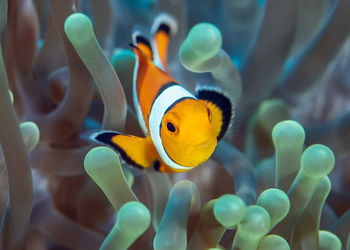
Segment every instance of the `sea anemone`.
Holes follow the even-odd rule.
[[[0,0],[0,175],[1,249],[148,249],[165,250],[240,249],[244,250],[325,249],[350,249],[350,151],[349,106],[350,86],[348,68],[350,64],[349,42],[350,0],[223,0],[219,1],[177,0],[117,0]],[[95,129],[107,129],[142,136],[132,103],[132,83],[135,57],[129,45],[134,27],[147,34],[157,14],[166,12],[178,21],[178,31],[170,43],[168,62],[171,75],[192,91],[198,84],[218,87],[234,101],[234,117],[231,129],[206,163],[186,173],[165,174],[150,169],[140,170],[121,162],[117,153],[110,148],[96,145],[81,138],[82,133]]]

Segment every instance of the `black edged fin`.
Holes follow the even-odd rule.
[[[129,43],[129,47],[130,46],[133,48],[138,49],[138,47],[132,43]]]
[[[156,160],[153,165],[154,170],[159,172],[166,173],[170,173],[172,172],[170,168],[168,167],[163,163],[158,160]]]
[[[157,31],[158,33],[158,31],[162,31],[166,33],[166,34],[170,34],[170,26],[165,23],[161,23],[158,28]]]
[[[137,31],[135,31],[132,35],[133,44],[132,47],[138,47],[143,53],[149,57],[152,62],[153,59],[153,51],[152,46],[149,40],[139,32]]]
[[[120,135],[120,133],[113,131],[98,131],[100,132],[96,132],[92,134],[91,135],[90,139],[98,143],[109,145],[113,147],[116,145],[112,142],[112,138],[117,135]]]
[[[217,138],[218,141],[222,139],[230,126],[232,122],[233,116],[233,104],[229,97],[228,97],[220,91],[220,89],[213,88],[197,87],[196,90],[196,97],[199,99],[204,100],[211,104],[216,108],[218,108],[221,112],[221,114],[218,114],[218,119],[221,119],[222,123],[218,133]]]
[[[147,168],[151,166],[155,160],[154,150],[148,138],[142,138],[134,136],[122,134],[114,131],[100,131],[91,133],[90,140],[98,143],[103,144],[110,146],[116,150],[124,161],[128,164],[134,167],[141,169]]]
[[[170,37],[175,35],[177,31],[177,23],[175,19],[168,14],[164,13],[160,13],[156,18],[152,26],[151,33],[153,38],[152,42],[154,49],[154,58],[153,63],[161,69],[167,72],[169,71],[168,67],[167,62],[168,47],[170,42]]]
[[[155,171],[159,171],[160,173],[161,169],[160,171],[161,163],[157,160],[156,160],[153,165],[153,167]]]
[[[100,131],[102,132],[93,133],[91,136],[91,140],[92,140],[98,143],[108,145],[117,150],[120,155],[125,162],[132,166],[136,167],[140,169],[143,169],[144,167],[140,165],[135,162],[128,156],[124,150],[112,141],[112,138],[117,135],[119,135],[121,134],[113,131]]]
[[[171,16],[170,14],[163,12],[158,14],[153,23],[151,30],[151,34],[154,36],[157,32],[162,31],[171,36],[173,36],[177,33],[178,25],[176,19]]]

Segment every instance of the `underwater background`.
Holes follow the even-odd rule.
[[[0,211],[2,215],[0,231],[1,249],[52,249],[154,249],[158,250],[205,249],[278,250],[291,249],[329,250],[350,249],[350,39],[350,0],[69,0],[0,0]],[[142,132],[138,126],[132,101],[132,81],[135,57],[129,45],[135,27],[147,35],[156,16],[163,11],[172,15],[178,22],[178,33],[171,39],[168,60],[171,75],[191,91],[198,85],[218,86],[235,101],[235,115],[230,133],[220,142],[211,158],[204,164],[186,173],[164,174],[150,169],[140,170],[121,163],[117,154],[111,149],[81,140],[80,134],[86,131],[103,128],[141,136]]]

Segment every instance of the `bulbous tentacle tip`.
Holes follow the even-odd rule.
[[[270,217],[268,213],[263,207],[257,205],[254,205],[247,207],[246,212],[238,227],[242,234],[244,234],[247,238],[251,238],[253,239],[259,236],[263,236],[265,234],[269,231],[270,223]]]
[[[246,206],[243,200],[239,197],[235,195],[230,194],[226,194],[217,199],[215,203],[213,211],[215,216],[216,220],[226,228],[231,228],[237,225],[242,219],[245,213],[246,207]]]
[[[302,156],[302,168],[303,172],[309,176],[314,177],[322,178],[330,173],[334,167],[335,161],[335,157],[332,150],[326,146],[324,145],[319,144],[315,144],[307,148],[304,152]]]
[[[141,203],[136,201],[132,201],[123,205],[119,211],[118,216],[120,217],[117,221],[118,225],[120,228],[120,230],[125,230],[129,232],[132,232],[136,234],[140,234],[144,232],[149,226],[151,221],[151,215],[147,207]]]
[[[331,249],[334,250],[338,250],[342,249],[342,244],[340,240],[336,235],[331,232],[323,230],[320,230],[319,233],[319,244],[320,250],[327,250]],[[349,249],[349,245],[347,246],[348,248],[346,249]]]
[[[295,145],[303,144],[304,142],[305,136],[305,132],[303,127],[298,122],[291,120],[286,120],[280,122],[276,124],[272,131],[272,138],[274,143],[276,147],[281,147],[285,146],[297,144]]]
[[[70,15],[69,15],[66,20],[64,24],[64,29],[67,36],[72,43],[81,44],[85,43],[94,37],[93,29],[91,21],[87,15],[80,13],[74,13]]]
[[[260,242],[258,248],[258,250],[290,250],[290,247],[288,243],[284,238],[277,235],[272,234],[264,237],[263,238]]]
[[[288,214],[290,207],[290,201],[286,193],[279,189],[275,188],[270,188],[265,190],[259,195],[259,196],[256,203],[258,205],[265,208],[268,213],[269,213],[271,221],[271,225],[270,228],[271,228],[279,222]]]
[[[112,165],[120,165],[119,157],[117,155],[113,150],[107,147],[103,146],[99,146],[90,150],[86,155],[84,161],[84,165],[87,172],[91,172],[97,168],[102,169],[106,167],[108,167]]]
[[[210,59],[218,53],[221,48],[222,44],[222,35],[219,29],[215,25],[208,23],[200,23],[194,26],[193,26],[185,40],[181,46],[179,52],[179,56],[181,61],[185,67],[192,68],[194,64],[195,66],[206,60]]]
[[[20,127],[24,143],[28,152],[30,152],[35,148],[39,141],[40,136],[40,132],[38,126],[33,122],[24,122],[20,124]]]

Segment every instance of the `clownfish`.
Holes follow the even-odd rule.
[[[223,138],[230,125],[233,114],[233,105],[229,98],[215,88],[197,88],[195,96],[169,74],[167,62],[167,53],[170,37],[175,33],[177,24],[173,18],[166,14],[161,14],[156,19],[152,27],[151,32],[153,38],[152,43],[139,33],[134,33],[131,46],[136,56],[136,60],[133,78],[133,100],[139,124],[145,136],[144,138],[112,131],[103,130],[91,134],[90,139],[96,142],[110,146],[116,150],[124,161],[128,164],[142,169],[152,167],[158,171],[165,172],[186,172],[207,161],[212,154],[219,140]]]

